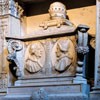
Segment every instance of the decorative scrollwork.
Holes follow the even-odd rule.
[[[8,51],[9,53],[7,57],[8,61],[12,62],[13,61],[14,61],[16,65],[17,66],[13,68],[16,69],[16,76],[19,76],[17,77],[21,76],[21,72],[19,63],[16,57],[16,52],[22,50],[22,45],[20,41],[14,40],[8,40]]]
[[[8,40],[8,52],[11,53],[15,51],[20,51],[22,49],[22,45],[20,41],[14,40]]]

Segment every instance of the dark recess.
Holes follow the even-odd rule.
[[[57,1],[61,2],[66,5],[67,9],[72,9],[84,7],[89,6],[96,5],[96,0],[45,0],[47,1],[37,2],[32,2],[34,3],[30,2],[24,3],[24,8],[26,16],[29,16],[41,14],[48,13],[48,11],[50,4]]]

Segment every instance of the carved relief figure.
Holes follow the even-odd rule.
[[[73,45],[70,39],[64,39],[66,40],[60,39],[62,40],[58,40],[58,41],[55,45],[53,49],[53,54],[55,57],[54,56],[52,62],[54,67],[56,71],[60,72],[64,72],[66,70],[72,65],[75,60],[75,50]]]
[[[42,56],[43,58],[44,59],[43,55],[44,57],[43,53],[44,55],[44,51],[42,45],[39,44],[41,43],[33,43],[29,45],[28,50],[28,54],[25,61],[26,62],[25,67],[25,68],[28,72],[33,73],[38,72],[43,66],[44,60],[43,61],[42,63]],[[27,53],[26,52],[26,54],[27,54]]]
[[[55,64],[55,69],[58,71],[63,71],[69,67],[72,62],[72,57],[69,52],[68,49],[69,51],[69,42],[68,40],[66,44],[64,44],[61,40],[58,44],[57,42],[57,48],[56,52],[57,62]]]

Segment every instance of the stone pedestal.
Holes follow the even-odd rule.
[[[25,60],[23,64],[24,64],[22,70],[25,73],[21,75],[23,76],[19,76],[17,81],[15,82],[14,86],[9,86],[8,89],[7,96],[4,97],[4,100],[46,100],[67,100],[65,99],[72,100],[76,100],[74,99],[81,100],[88,100],[89,90],[89,85],[83,83],[76,83],[74,82],[76,66],[76,57],[75,47],[76,43],[75,32],[75,27],[67,26],[63,25],[61,28],[51,27],[50,26],[47,30],[43,30],[41,27],[37,32],[35,31],[37,34],[36,35],[32,36],[20,37],[11,37],[7,36],[6,39],[20,40],[23,42],[24,46],[24,54]],[[40,49],[38,48],[37,50],[42,50],[42,54],[40,57],[42,56],[42,63],[40,59],[39,62],[42,68],[40,69],[31,70],[24,67],[28,67],[25,65],[27,61],[27,58],[30,54],[29,50],[30,46],[34,47],[36,43],[41,47]],[[57,60],[60,57],[56,56],[56,55],[58,51],[55,51],[60,49],[56,47],[59,45],[59,47],[61,42],[62,44],[62,46],[67,47],[68,45],[68,48],[67,53],[68,53],[67,57],[69,57],[69,59],[72,55],[73,60],[71,66],[68,67],[68,69],[66,68],[63,70],[59,68],[57,64],[55,64]],[[66,54],[66,52],[63,51],[64,54]],[[41,33],[42,34],[38,34],[40,31]],[[69,47],[68,44],[66,43],[70,43]],[[60,47],[63,49],[67,49]],[[62,57],[66,57],[66,55]],[[59,53],[62,52],[61,50]],[[26,45],[27,42],[27,47]],[[67,64],[69,63],[68,61]],[[43,68],[42,66],[43,64]],[[17,94],[17,98],[16,96]]]
[[[100,87],[96,87],[98,88],[93,88],[93,90],[94,91],[90,92],[90,100],[100,100]]]
[[[4,98],[4,100],[41,100],[42,97],[43,99],[44,100],[67,100],[65,99],[72,100],[76,100],[74,99],[81,100],[88,100],[89,90],[89,86],[86,84],[74,84],[73,81],[73,77],[61,76],[57,76],[53,77],[55,76],[40,77],[42,76],[35,78],[30,78],[26,79],[28,78],[18,79],[20,80],[16,81],[15,86],[8,87],[8,93]]]

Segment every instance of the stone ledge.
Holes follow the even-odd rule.
[[[6,39],[12,39],[24,41],[33,40],[39,38],[43,39],[42,38],[54,37],[58,36],[56,37],[60,36],[64,36],[67,35],[68,36],[75,35],[75,33],[74,33],[76,29],[75,27],[68,26],[62,25],[62,27],[60,28],[54,27],[50,27],[46,30],[42,29],[44,28],[37,29],[39,30],[34,30],[33,33],[25,35],[26,36],[14,36],[16,35],[12,36],[6,35],[6,37],[5,35]]]
[[[48,95],[48,98],[45,98],[45,100],[89,100],[88,96],[80,93],[73,93],[75,94],[71,93],[73,94],[69,93],[65,93],[67,94],[52,94]],[[33,97],[33,99],[32,99],[32,95],[10,95],[8,96],[7,94],[7,96],[0,98],[0,100],[38,100]],[[41,100],[41,99],[40,98],[40,100]],[[44,100],[44,99],[43,99],[43,100]]]

